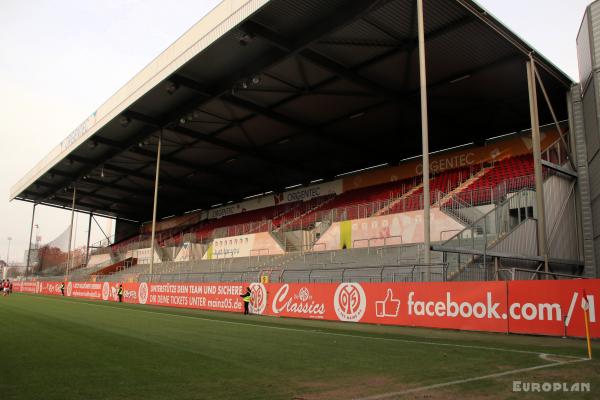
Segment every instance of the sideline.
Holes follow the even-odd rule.
[[[559,366],[573,363],[589,361],[587,358],[575,360],[558,362],[531,367],[511,370],[499,373],[491,374],[475,377],[441,383],[399,391],[364,397],[353,399],[356,400],[379,400],[388,399],[393,397],[425,391],[435,389],[466,383],[510,375],[519,373],[532,371]],[[541,353],[540,358],[545,359],[545,354]]]
[[[20,293],[35,299],[48,299],[64,301],[75,304],[86,305],[105,308],[109,308],[114,310],[146,313],[158,316],[175,317],[205,321],[240,326],[250,326],[259,328],[299,332],[362,339],[387,341],[445,347],[451,347],[469,349],[515,353],[536,355],[541,358],[548,355],[558,357],[570,358],[574,360],[568,362],[583,361],[589,360],[587,358],[575,356],[533,351],[492,347],[476,345],[468,345],[438,342],[425,341],[406,339],[359,335],[345,333],[327,332],[314,329],[307,329],[275,326],[248,322],[228,321],[198,316],[184,315],[172,313],[147,310],[143,310],[136,308],[124,308],[98,303],[91,301],[81,301],[77,299],[66,298],[25,293]],[[560,362],[556,363],[543,365],[545,366],[565,364],[566,362]]]

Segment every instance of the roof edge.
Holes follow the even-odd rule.
[[[214,8],[132,78],[78,126],[15,184],[10,188],[9,201],[14,199],[73,150],[82,144],[146,93],[230,30],[271,0],[224,0]]]
[[[573,83],[575,83],[569,75],[545,57],[530,44],[514,32],[504,24],[493,14],[474,0],[455,0],[458,3],[507,40],[525,56],[532,55],[535,61],[547,72],[562,83],[565,87],[570,88]]]

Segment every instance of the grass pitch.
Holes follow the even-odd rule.
[[[598,398],[600,391],[600,361],[581,361],[586,354],[583,340],[447,331],[287,319],[190,310],[96,302],[66,298],[16,294],[0,299],[0,399],[277,399],[390,399],[401,398],[432,399],[473,397],[491,399],[516,398]],[[590,382],[591,393],[513,393],[513,380],[532,382]]]

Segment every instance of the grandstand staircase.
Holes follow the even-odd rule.
[[[442,247],[462,248],[468,250],[474,250],[483,251],[493,249],[496,245],[507,237],[529,219],[527,216],[515,223],[509,216],[509,212],[511,207],[512,197],[520,195],[522,192],[531,191],[530,189],[522,189],[511,196],[505,199],[495,207],[446,241],[442,243]],[[448,280],[460,280],[460,278],[467,270],[475,265],[482,264],[482,260],[483,256],[462,255],[470,260],[462,264],[458,253],[447,253],[446,261],[449,263],[449,271]],[[450,268],[451,264],[455,264],[457,268]]]
[[[448,192],[442,197],[435,202],[434,205],[442,205],[451,200],[457,194],[463,191],[473,184],[474,182],[478,180],[486,174],[491,168],[482,168],[482,169],[463,182],[458,186],[452,190]]]
[[[395,200],[391,202],[386,206],[380,209],[371,216],[379,216],[384,215],[395,206],[411,196],[412,195],[418,191],[423,187],[422,183],[419,184],[414,186],[409,190]]]
[[[484,176],[489,170],[489,168],[484,168],[479,171],[454,189],[440,197],[434,204],[436,206],[442,211],[463,225],[469,226],[483,216],[484,214],[472,205],[464,201],[460,198],[459,194],[467,189],[475,182]]]
[[[94,275],[109,275],[121,270],[128,268],[137,264],[137,258],[130,257],[112,264],[95,272]]]
[[[316,211],[335,199],[335,196],[331,196],[329,197],[325,197],[322,202],[318,203],[303,213],[296,216],[290,220],[287,221],[273,231],[280,232],[287,226],[292,225],[296,222],[300,220],[307,215],[312,213]]]
[[[293,240],[288,240],[290,236],[288,232],[280,231],[271,231],[270,234],[277,242],[285,252],[291,252],[299,250],[297,241]]]

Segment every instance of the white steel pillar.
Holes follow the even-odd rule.
[[[65,276],[65,280],[68,280],[70,265],[72,258],[71,252],[72,246],[73,229],[74,215],[74,211],[76,199],[76,183],[73,183],[73,190],[71,219],[70,228],[68,248],[67,261]]]
[[[30,267],[31,253],[31,247],[33,230],[34,226],[35,212],[37,204],[38,203],[33,203],[33,207],[30,232],[28,250],[26,267],[25,274],[27,276]]]
[[[430,196],[429,173],[429,148],[428,125],[427,94],[426,64],[425,49],[424,19],[423,12],[423,0],[417,0],[418,38],[419,51],[420,83],[421,114],[422,154],[422,162],[423,166],[422,170],[423,182],[423,210],[424,232],[424,243],[425,249],[424,260],[427,267],[427,280],[431,280],[431,268],[427,265],[431,263],[430,252]]]
[[[157,150],[157,157],[155,179],[153,210],[152,224],[151,237],[150,260],[149,269],[149,274],[152,275],[153,273],[154,257],[155,241],[156,219],[157,210],[158,190],[160,171],[161,148],[162,138],[162,127],[159,132]]]
[[[539,120],[538,107],[533,57],[530,56],[530,60],[526,63],[530,108],[530,114],[532,129],[532,141],[536,195],[537,223],[538,252],[540,256],[544,258],[545,272],[549,272],[547,246],[545,211],[543,185],[543,177],[541,159],[541,150]]]
[[[88,228],[87,235],[86,250],[85,265],[87,266],[89,259],[89,249],[90,243],[91,229],[93,214],[91,211],[89,215]]]

